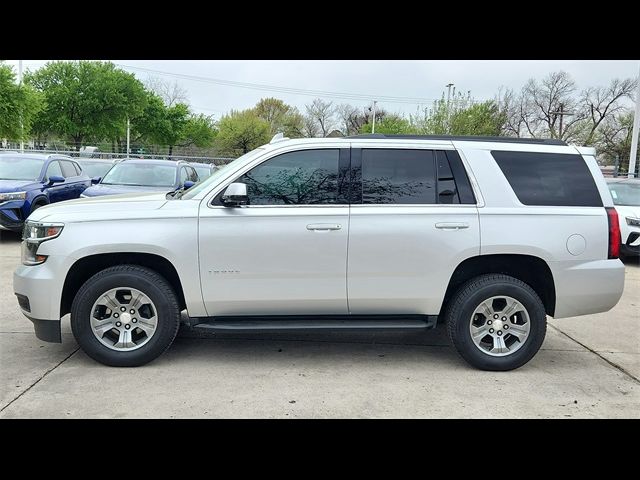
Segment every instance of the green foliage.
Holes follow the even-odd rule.
[[[232,111],[221,119],[218,125],[218,132],[215,143],[219,150],[226,154],[234,154],[239,151],[245,153],[263,144],[267,143],[270,139],[270,124],[265,120],[257,116],[253,109],[241,111]]]
[[[276,98],[262,98],[256,105],[253,110],[258,117],[268,122],[270,127],[270,134],[272,135],[281,132],[287,137],[292,138],[303,137],[303,117],[297,109]]]
[[[44,107],[43,96],[28,85],[17,85],[15,82],[15,75],[12,68],[7,65],[0,64],[0,137],[17,140],[29,138],[35,116]]]
[[[187,120],[183,130],[181,145],[186,146],[193,145],[200,148],[205,148],[210,147],[213,145],[217,132],[214,120],[209,116],[202,114],[196,115],[192,114]]]
[[[500,111],[496,103],[490,101],[472,105],[465,109],[455,112],[450,121],[450,131],[452,135],[462,135],[497,136],[501,134],[503,126],[506,120],[506,114]]]
[[[123,134],[127,117],[134,117],[140,115],[144,109],[147,97],[144,87],[134,76],[119,69],[109,62],[81,61],[83,62],[50,62],[40,69],[33,73],[28,72],[25,76],[25,82],[44,94],[46,106],[37,116],[34,125],[34,131],[39,134],[54,133],[71,139],[78,145],[85,139],[117,138]]]
[[[407,119],[399,115],[391,114],[386,114],[382,120],[376,122],[375,133],[388,134],[410,134],[415,133],[414,127],[411,124]],[[360,127],[360,133],[364,134],[368,133],[372,133],[372,123],[366,123]]]

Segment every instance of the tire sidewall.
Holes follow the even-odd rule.
[[[525,364],[536,354],[543,343],[546,331],[546,315],[543,304],[537,296],[519,285],[507,282],[496,282],[477,289],[467,297],[461,309],[454,328],[456,333],[454,343],[460,353],[467,361],[480,368],[490,370],[509,370],[517,368]],[[507,356],[497,357],[489,355],[481,351],[472,340],[470,330],[470,322],[475,309],[484,301],[495,296],[509,296],[519,301],[525,308],[529,316],[530,326],[530,331],[524,345],[515,352]]]
[[[72,307],[71,318],[72,331],[78,343],[89,356],[102,363],[113,366],[128,366],[141,365],[152,360],[164,352],[175,338],[180,313],[175,304],[158,285],[141,273],[137,272],[112,272],[107,275],[99,273],[87,281],[77,294]],[[111,289],[120,287],[125,288],[129,287],[139,290],[149,297],[155,306],[158,319],[156,330],[151,339],[145,344],[139,348],[131,351],[119,351],[110,349],[99,341],[93,332],[90,322],[93,304],[100,296]]]

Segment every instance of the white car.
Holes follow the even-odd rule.
[[[427,329],[445,320],[450,339],[461,356],[472,365],[485,370],[510,370],[524,365],[537,353],[545,337],[547,315],[559,318],[609,311],[620,299],[624,284],[624,264],[617,258],[620,241],[618,218],[610,193],[594,157],[595,149],[569,146],[562,141],[487,137],[393,136],[376,134],[345,138],[275,139],[244,155],[187,190],[174,193],[127,194],[75,200],[38,209],[25,222],[22,262],[14,274],[14,290],[23,313],[34,322],[36,335],[43,340],[61,342],[61,318],[70,312],[72,332],[82,349],[95,360],[113,366],[138,366],[155,359],[171,345],[179,328],[182,310],[186,310],[192,327],[213,330],[336,329]]]
[[[607,179],[608,186],[610,190],[615,207],[618,213],[621,233],[621,243],[620,250],[623,255],[634,256],[640,255],[640,179],[631,179],[620,177],[621,178]]]

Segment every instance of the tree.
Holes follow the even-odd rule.
[[[15,82],[15,76],[12,67],[0,63],[0,138],[7,138],[17,140],[23,140],[28,138],[31,130],[34,119],[38,112],[44,107],[43,102],[43,96],[28,85],[17,85]]]
[[[326,137],[334,128],[335,121],[334,119],[335,109],[332,102],[326,102],[316,97],[311,104],[305,106],[306,110],[305,130],[308,132],[314,130],[323,137]],[[309,127],[314,124],[318,127],[315,129]]]
[[[599,159],[610,164],[618,160],[621,171],[628,171],[629,156],[631,149],[631,142],[634,112],[631,109],[616,115],[608,116],[599,129],[594,137],[594,141],[598,154]],[[640,157],[640,145],[637,156]]]
[[[269,123],[271,136],[281,131],[286,137],[295,138],[303,136],[304,126],[303,118],[298,109],[285,103],[281,100],[274,98],[264,98],[259,101],[254,108],[255,114]]]
[[[85,139],[113,139],[121,136],[127,119],[137,116],[143,111],[147,97],[143,85],[133,75],[118,69],[110,62],[79,61],[81,62],[50,62],[34,73],[28,72],[25,76],[25,82],[44,94],[46,106],[37,116],[34,122],[34,131],[41,133],[51,132],[71,139],[78,148]]]
[[[183,130],[183,137],[180,143],[181,146],[190,146],[192,145],[201,148],[211,147],[213,145],[217,132],[217,131],[213,117],[202,114],[191,114],[187,120]]]
[[[452,116],[450,122],[450,131],[452,135],[464,135],[497,136],[501,134],[506,120],[506,114],[500,111],[498,105],[492,101],[474,104],[467,108],[456,112]]]
[[[218,149],[226,154],[235,154],[239,151],[244,154],[253,149],[268,142],[270,138],[270,126],[267,121],[257,116],[254,111],[252,109],[241,111],[232,111],[221,119],[218,126],[218,132],[215,143]]]
[[[376,120],[376,129],[375,133],[388,134],[409,134],[414,133],[414,129],[408,120],[399,115],[393,114],[386,114],[380,121]],[[372,123],[366,123],[360,128],[360,133],[372,133]]]
[[[167,107],[171,107],[179,103],[188,104],[189,102],[187,91],[176,80],[173,83],[158,77],[149,76],[144,84],[147,90],[155,94],[162,99],[162,100]]]
[[[364,125],[372,122],[373,112],[373,104],[370,105],[364,108],[355,107],[348,104],[342,104],[335,108],[335,111],[342,124],[341,130],[344,135],[356,135],[361,132]],[[387,111],[379,107],[376,110],[376,129],[378,128],[378,124],[388,115]]]

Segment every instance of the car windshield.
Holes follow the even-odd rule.
[[[183,199],[191,199],[201,192],[209,190],[214,185],[217,183],[218,179],[224,178],[230,170],[238,169],[250,162],[259,155],[264,152],[264,148],[259,147],[226,164],[228,165],[221,166],[203,181],[199,182],[194,186],[187,190],[185,194],[179,197]]]
[[[44,163],[44,159],[25,158],[18,156],[0,155],[0,180],[12,180],[37,181],[38,179]]]
[[[113,165],[111,162],[93,162],[81,161],[80,164],[82,168],[84,174],[92,178],[95,177],[103,177],[109,170]]]
[[[630,206],[640,206],[640,183],[612,183],[608,184],[615,205]]]
[[[204,166],[198,166],[192,165],[193,167],[196,171],[200,180],[202,180],[208,178],[211,173],[212,173],[210,167]]]
[[[175,183],[176,173],[176,167],[171,165],[164,165],[153,163],[133,163],[125,161],[117,164],[105,175],[101,183],[109,185],[147,186],[164,187],[173,187]]]

